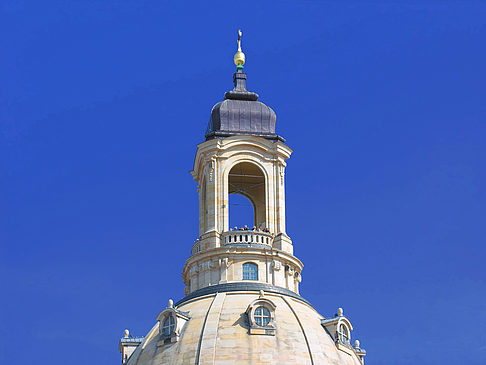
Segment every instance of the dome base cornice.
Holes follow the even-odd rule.
[[[265,292],[285,295],[300,300],[308,305],[312,306],[307,300],[294,292],[285,288],[263,283],[243,282],[235,282],[231,283],[219,284],[206,287],[196,290],[178,301],[175,305],[177,307],[188,301],[204,296],[217,293],[228,292],[259,292],[262,290]]]

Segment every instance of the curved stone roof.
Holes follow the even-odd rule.
[[[278,136],[275,131],[276,119],[276,114],[270,107],[258,101],[258,94],[251,92],[246,89],[246,74],[239,69],[234,75],[233,80],[235,86],[233,90],[225,93],[225,100],[216,104],[212,109],[209,124],[205,135],[207,139],[227,137],[235,135],[253,135],[272,140],[280,140],[284,141],[282,137]]]
[[[275,335],[251,334],[249,330],[250,326],[246,312],[251,303],[263,298],[257,291],[215,293],[187,301],[177,307],[177,310],[187,313],[190,318],[181,330],[178,340],[174,342],[162,341],[157,323],[151,330],[129,359],[128,365],[200,364],[322,364],[362,365],[353,349],[343,351],[338,348],[331,336],[321,324],[322,317],[307,303],[297,298],[281,294],[265,292],[263,299],[273,302],[275,308]]]

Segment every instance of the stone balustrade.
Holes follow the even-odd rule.
[[[267,245],[272,246],[274,238],[273,234],[266,232],[255,230],[238,230],[236,231],[231,231],[223,232],[221,238],[221,245],[236,244],[263,244]]]
[[[270,246],[273,246],[274,235],[270,233],[256,230],[237,230],[231,231],[223,232],[220,237],[220,245],[223,246],[231,244],[262,244]],[[191,250],[191,254],[194,255],[204,250],[202,246],[205,240],[198,240],[193,246]]]

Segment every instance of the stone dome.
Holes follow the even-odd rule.
[[[306,300],[280,294],[245,290],[247,291],[219,292],[187,300],[171,310],[184,314],[188,319],[180,331],[178,338],[174,341],[164,340],[159,328],[161,321],[155,325],[129,359],[128,365],[197,364],[338,364],[361,365],[362,363],[354,349],[349,346],[340,349],[333,337],[322,323],[324,319]],[[274,304],[274,332],[268,335],[252,334],[248,308],[257,300],[265,300]]]

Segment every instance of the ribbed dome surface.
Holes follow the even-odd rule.
[[[259,292],[235,292],[231,293],[218,293],[193,299],[180,305],[177,310],[187,313],[191,317],[181,332],[179,340],[173,343],[161,343],[158,325],[154,326],[145,339],[130,358],[128,365],[197,364],[330,364],[362,365],[355,355],[338,350],[332,338],[321,325],[322,317],[307,302],[285,295],[265,293],[265,298],[275,303],[275,335],[254,335],[249,333],[248,317],[245,312],[252,302],[259,299]]]

